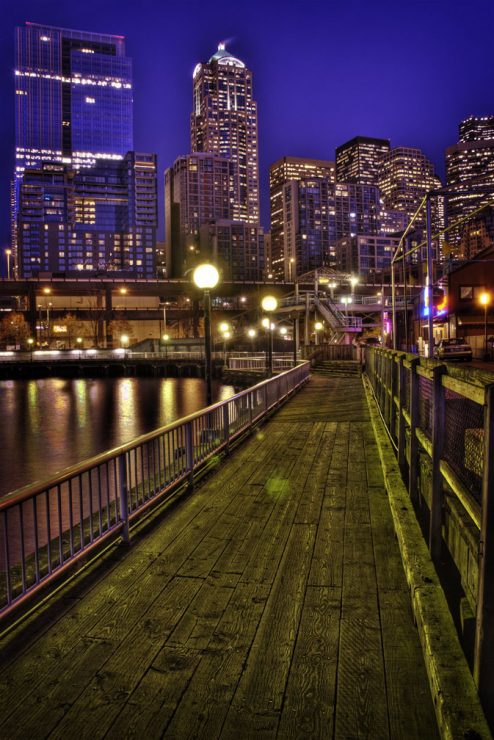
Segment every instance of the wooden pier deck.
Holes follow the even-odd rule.
[[[409,597],[360,378],[313,378],[306,387],[189,495],[135,538],[130,547],[117,547],[101,566],[51,600],[42,615],[4,641],[0,680],[0,738],[146,738],[298,738],[416,738],[432,740],[438,736],[418,634],[413,624]]]

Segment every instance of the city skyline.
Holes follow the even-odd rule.
[[[488,92],[492,87],[492,70],[483,62],[488,46],[481,43],[488,19],[494,17],[494,10],[483,2],[473,3],[472,12],[459,26],[459,8],[443,13],[446,3],[409,3],[399,13],[386,3],[371,11],[360,2],[334,8],[332,14],[312,3],[303,5],[306,11],[295,26],[297,6],[279,20],[280,37],[273,35],[277,3],[264,10],[263,23],[255,23],[256,2],[229,12],[221,22],[214,11],[203,24],[201,7],[193,2],[186,7],[196,13],[191,32],[158,47],[151,17],[166,15],[149,4],[117,13],[112,2],[99,14],[95,23],[89,2],[84,11],[68,6],[60,10],[47,2],[41,10],[36,3],[21,2],[7,10],[0,61],[3,70],[1,94],[7,114],[1,122],[2,148],[0,165],[1,211],[0,241],[6,245],[8,238],[9,181],[13,163],[13,48],[14,26],[29,20],[97,32],[125,34],[127,47],[134,62],[134,131],[136,149],[158,152],[160,229],[163,233],[163,172],[176,158],[189,152],[190,86],[194,64],[209,57],[219,41],[228,39],[228,48],[252,69],[259,108],[259,134],[262,225],[269,226],[268,187],[268,167],[283,155],[334,159],[335,148],[356,135],[390,138],[392,146],[420,147],[432,161],[444,181],[444,151],[458,140],[458,123],[469,115],[489,115],[494,107]],[[433,42],[433,60],[413,59],[396,54],[400,45],[395,35],[401,29],[401,42],[413,39],[421,45]],[[348,32],[347,46],[333,34],[323,45],[319,22],[330,19]],[[461,40],[467,26],[474,23],[479,42],[475,46]],[[184,18],[177,9],[169,8],[166,17],[172,28]],[[416,14],[415,35],[404,21],[412,9]],[[444,52],[455,44],[463,63]],[[406,115],[405,100],[412,100],[413,115]],[[161,81],[162,97],[156,97],[157,75]],[[360,9],[350,28],[351,10]],[[424,13],[428,17],[425,30],[419,23]],[[237,31],[234,39],[228,37],[230,30]],[[243,9],[245,22],[239,23]],[[367,90],[372,79],[376,83]]]

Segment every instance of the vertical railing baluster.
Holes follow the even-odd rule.
[[[59,565],[63,564],[64,560],[63,547],[63,534],[62,517],[61,494],[60,483],[57,487],[57,506],[58,526],[59,548]]]
[[[33,505],[33,517],[34,539],[34,546],[35,568],[35,578],[37,584],[40,579],[39,545],[38,525],[37,516],[37,497],[33,497],[32,501]]]
[[[2,525],[4,548],[5,574],[6,584],[6,597],[7,605],[10,605],[12,600],[12,592],[10,568],[9,530],[7,521],[9,509],[7,509],[2,511]]]
[[[102,498],[101,481],[101,467],[99,464],[97,467],[97,477],[98,499],[98,514],[99,532],[99,536],[102,536],[103,526]]]
[[[45,493],[46,515],[47,548],[48,572],[50,575],[52,571],[51,552],[51,527],[50,504],[50,489],[47,489]]]
[[[228,406],[230,405],[226,402],[223,407],[223,435],[227,453],[229,453],[230,430],[229,429],[229,410]]]
[[[406,369],[404,365],[404,357],[402,354],[399,358],[398,371],[398,394],[399,398],[398,417],[398,462],[403,475],[406,467],[406,427],[404,413],[403,413],[406,406]]]
[[[124,453],[118,457],[119,477],[119,488],[120,510],[120,519],[122,523],[122,538],[125,543],[129,543],[129,510],[127,476],[126,454]]]
[[[94,535],[93,532],[93,494],[92,473],[92,469],[87,470],[88,486],[89,512],[89,540],[92,544]]]
[[[84,549],[85,544],[84,527],[84,516],[83,493],[83,474],[78,474],[79,486],[79,502],[80,524],[80,550]]]
[[[19,506],[19,519],[20,533],[21,555],[21,566],[22,588],[23,594],[26,590],[26,574],[25,551],[24,528],[23,503],[22,501]]]
[[[188,474],[189,484],[189,488],[193,488],[194,468],[193,440],[193,435],[192,422],[188,422],[185,426],[185,440],[186,462],[186,471]]]
[[[73,528],[74,524],[73,519],[73,500],[72,483],[73,479],[71,477],[69,480],[69,538],[70,556],[73,557],[74,555],[74,539]]]

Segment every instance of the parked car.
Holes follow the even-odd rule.
[[[455,338],[453,339],[442,339],[434,349],[434,357],[441,360],[459,360],[472,361],[472,348],[463,338]]]

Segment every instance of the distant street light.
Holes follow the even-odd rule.
[[[491,299],[491,295],[487,292],[483,292],[480,296],[479,301],[484,307],[484,359],[487,360],[488,358],[487,335],[487,315],[488,307],[490,303]]]
[[[168,334],[164,334],[162,337],[165,349],[165,360],[167,360],[168,347],[168,343],[170,339],[170,337]]]
[[[268,338],[268,373],[270,378],[273,374],[273,331],[271,321],[268,317],[267,324],[263,321],[263,325],[267,328],[269,333]],[[278,308],[278,301],[274,296],[268,295],[262,299],[261,304],[263,310],[269,314],[273,313]]]
[[[206,406],[212,405],[212,370],[211,347],[211,305],[210,290],[218,284],[219,280],[219,273],[215,266],[210,264],[205,263],[196,267],[193,273],[193,282],[199,289],[204,291],[204,316],[205,338],[205,373],[206,395]]]
[[[5,249],[5,253],[7,260],[7,277],[10,281],[11,276],[10,269],[10,258],[12,253],[12,249]]]
[[[32,355],[33,349],[34,340],[31,336],[27,339],[27,343],[29,347],[30,351],[30,358],[32,362],[33,357],[33,353]]]

